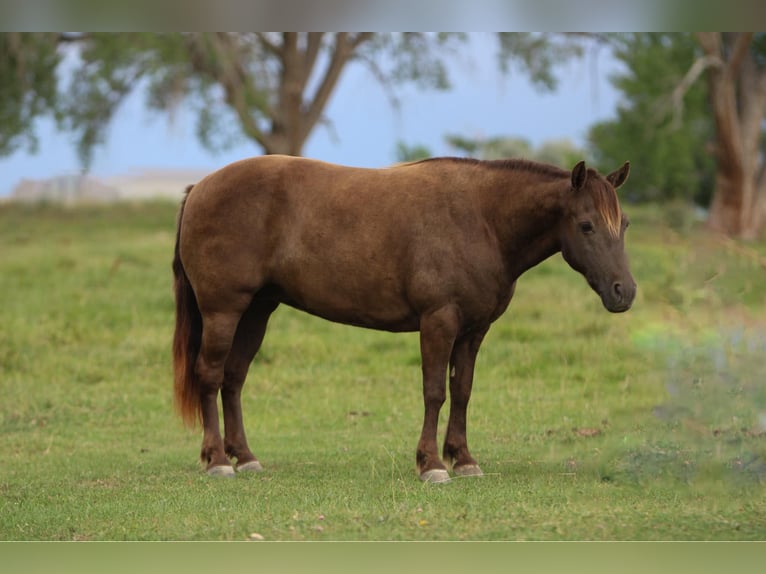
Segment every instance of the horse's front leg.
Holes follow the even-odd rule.
[[[436,441],[439,412],[446,398],[446,369],[459,326],[457,310],[449,305],[421,318],[420,325],[420,341],[422,364],[424,405],[425,409],[423,426],[416,454],[417,469],[421,480],[429,482],[449,482],[449,476],[446,468],[438,455],[437,439]]]
[[[460,476],[479,476],[483,474],[478,464],[469,451],[466,432],[467,420],[467,408],[471,393],[476,356],[488,328],[484,328],[467,336],[462,337],[455,342],[450,361],[450,412],[443,450],[443,456],[445,461],[452,464],[453,471]]]

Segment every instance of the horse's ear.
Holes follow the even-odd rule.
[[[582,189],[585,184],[587,177],[587,169],[584,161],[580,161],[573,168],[571,177],[572,187],[574,190],[578,190]]]
[[[630,169],[630,165],[629,161],[626,161],[621,168],[618,169],[607,176],[606,178],[612,185],[616,189],[623,185],[627,179],[629,174]]]

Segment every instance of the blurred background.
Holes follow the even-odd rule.
[[[766,540],[766,175],[766,33],[71,33],[0,33],[0,367],[0,429],[7,451],[0,473],[0,540],[222,539],[311,540],[489,539]],[[416,337],[334,326],[282,305],[244,393],[260,454],[275,473],[212,488],[197,467],[198,435],[182,429],[171,407],[173,303],[171,267],[178,203],[185,186],[232,161],[267,153],[296,154],[342,164],[375,168],[428,156],[523,157],[569,168],[583,158],[604,173],[631,161],[630,179],[618,192],[632,223],[625,242],[639,290],[631,313],[608,315],[582,278],[555,256],[525,274],[509,312],[497,321],[484,345],[471,405],[472,427],[489,480],[476,487],[455,481],[449,492],[425,492],[413,474],[409,442],[421,425],[420,362]],[[350,9],[328,13],[317,1],[298,11],[308,26],[339,27],[360,1],[332,0]],[[540,0],[524,7],[598,24],[609,6],[592,1],[555,10]],[[501,23],[503,12],[461,3],[466,15],[482,13]],[[418,10],[393,10],[393,0],[376,4],[381,19]],[[611,24],[650,25],[622,12]],[[681,16],[708,17],[702,1]],[[165,17],[176,25],[186,14],[170,9]],[[700,28],[722,26],[719,20],[692,24]],[[47,2],[50,15],[68,2]],[[160,4],[147,11],[156,25]],[[279,0],[284,14],[296,1]]]
[[[266,153],[282,153],[371,168],[440,154],[488,158],[523,157],[569,167],[584,158],[603,171],[611,171],[627,159],[633,166],[624,201],[667,204],[706,222],[708,228],[733,238],[760,239],[766,224],[766,171],[764,167],[766,96],[766,33],[2,33],[0,44],[0,200],[102,201],[160,196],[179,197],[185,186],[231,161]]]

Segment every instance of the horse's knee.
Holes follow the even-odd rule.
[[[446,390],[442,387],[440,388],[428,388],[424,389],[424,402],[426,406],[430,406],[439,409],[443,406],[446,401]]]

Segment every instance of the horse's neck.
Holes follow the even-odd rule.
[[[484,192],[487,218],[493,227],[505,259],[509,274],[515,279],[524,272],[561,250],[558,230],[562,215],[562,182],[537,178],[532,174],[504,174],[500,171]]]

